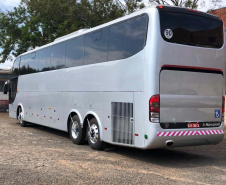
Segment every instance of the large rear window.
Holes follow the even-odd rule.
[[[187,45],[188,45],[211,48],[221,48],[223,45],[224,40],[223,39],[223,25],[221,21],[219,19],[219,21],[204,17],[201,16],[184,13],[172,12],[160,12],[161,36],[162,34],[163,39],[167,41],[168,42]]]

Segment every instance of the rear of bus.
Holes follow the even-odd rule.
[[[224,86],[225,64],[224,34],[223,29],[223,22],[217,17],[212,15],[189,9],[164,6],[158,6],[154,13],[156,30],[154,41],[156,49],[155,54],[155,60],[150,60],[151,66],[155,68],[150,70],[149,79],[153,78],[157,84],[152,83],[146,97],[149,98],[149,121],[146,125],[145,131],[151,130],[145,139],[145,148],[157,148],[167,146],[185,146],[198,145],[217,144],[224,138],[224,97],[225,91]]]

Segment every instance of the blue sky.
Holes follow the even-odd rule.
[[[19,5],[20,1],[21,0],[0,0],[0,9],[3,11],[10,10],[14,9],[12,8],[15,7]]]

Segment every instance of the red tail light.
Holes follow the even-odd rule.
[[[159,118],[160,106],[160,99],[159,95],[155,95],[151,97],[149,101],[149,120],[152,122],[159,122]]]
[[[152,112],[159,113],[159,107],[151,107],[150,110]]]
[[[164,7],[160,5],[157,7],[162,8]]]

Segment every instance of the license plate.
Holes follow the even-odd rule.
[[[187,127],[190,128],[199,128],[200,127],[198,122],[194,123],[187,123]]]

